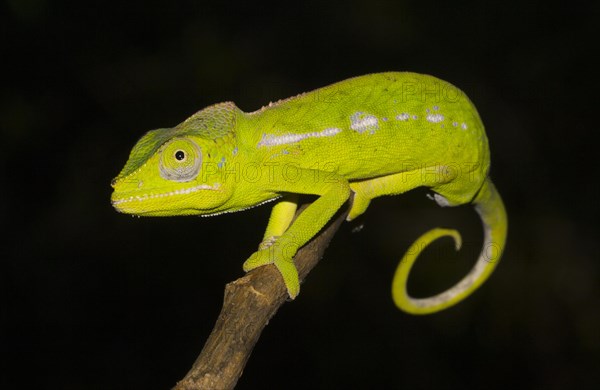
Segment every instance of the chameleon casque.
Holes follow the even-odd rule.
[[[456,304],[474,291],[488,278],[500,259],[507,233],[507,217],[501,198],[488,176],[490,155],[484,127],[474,106],[462,91],[448,83],[431,76],[405,72],[390,72],[357,77],[271,104],[251,113],[245,113],[229,102],[212,105],[198,112],[177,126],[147,132],[135,145],[124,168],[113,182],[112,204],[119,212],[143,216],[212,215],[238,211],[276,200],[260,248],[242,265],[245,271],[273,263],[281,273],[290,297],[295,298],[299,292],[298,274],[292,258],[297,250],[315,236],[354,192],[354,199],[347,219],[351,220],[364,213],[373,198],[385,195],[396,195],[424,185],[434,191],[433,199],[441,206],[454,206],[473,203],[483,223],[484,233],[483,247],[476,263],[464,278],[445,292],[429,298],[414,298],[408,295],[406,285],[409,272],[418,255],[431,241],[444,236],[453,236],[457,249],[462,245],[458,231],[437,228],[425,233],[408,251],[398,266],[392,285],[392,294],[397,307],[412,314],[432,313]],[[297,207],[298,194],[316,195],[317,199],[292,222]]]

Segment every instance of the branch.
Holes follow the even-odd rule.
[[[215,325],[199,356],[188,373],[172,390],[222,389],[233,389],[240,377],[247,361],[263,329],[287,299],[287,293],[283,281],[277,270],[273,265],[256,268],[244,276],[226,285],[223,305]],[[301,282],[320,260],[326,248],[348,213],[348,210],[337,214],[322,231],[298,251],[294,258]],[[297,217],[308,205],[304,205],[296,214]]]

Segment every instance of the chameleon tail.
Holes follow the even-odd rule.
[[[433,241],[444,236],[449,236],[454,239],[456,250],[460,250],[461,242],[461,236],[456,230],[442,229],[438,228],[430,230],[413,243],[400,262],[396,270],[392,284],[392,294],[395,304],[403,311],[414,314],[430,314],[455,305],[476,290],[491,274],[499,261],[504,248],[507,231],[507,217],[503,202],[492,181],[488,177],[474,200],[475,208],[482,220],[484,231],[484,237],[483,248],[476,263],[468,274],[458,283],[444,292],[429,298],[419,299],[410,297],[407,292],[407,281],[410,270],[419,254]]]

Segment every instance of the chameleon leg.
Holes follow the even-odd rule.
[[[307,180],[285,181],[278,183],[278,190],[287,193],[298,193],[320,195],[317,199],[300,214],[275,242],[266,248],[261,248],[251,256],[243,265],[244,270],[248,271],[266,264],[274,264],[281,273],[289,295],[293,299],[298,295],[300,287],[298,275],[293,259],[298,249],[319,232],[349,197],[350,193],[350,188],[346,179],[340,176],[332,180],[331,175],[327,175],[311,170],[302,170],[297,174]],[[284,223],[274,221],[267,230],[267,234],[277,233],[283,229]],[[277,212],[277,217],[290,215],[291,205],[282,205]],[[314,177],[328,177],[327,181],[314,181]]]
[[[259,251],[267,251],[272,252],[268,249],[275,244],[277,240],[289,227],[297,209],[298,196],[294,193],[286,196],[273,207],[266,230],[264,234],[263,239],[259,246]],[[293,262],[280,262],[275,264],[280,272],[284,276],[284,281],[289,280],[290,285],[295,285],[295,280],[298,280],[298,274]],[[243,265],[244,272],[248,272],[263,265],[271,264],[276,257],[274,247],[271,255],[266,257],[257,258],[253,261],[247,260]],[[259,260],[268,261],[264,263],[259,262]]]
[[[456,304],[469,295],[488,278],[496,265],[504,246],[507,228],[506,215],[502,201],[491,181],[486,179],[474,200],[475,205],[484,225],[484,248],[472,270],[457,284],[443,293],[427,298],[414,298],[407,294],[406,286],[409,273],[417,257],[430,243],[439,238],[447,236],[454,238],[457,250],[461,248],[461,236],[456,230],[435,228],[425,233],[411,246],[398,265],[394,278],[392,288],[392,296],[397,306],[404,311],[414,314],[426,314],[435,312]],[[440,169],[445,175],[426,175],[422,173],[436,173],[431,169],[401,173],[363,181],[350,183],[350,187],[355,193],[355,202],[352,207],[348,219],[352,219],[363,213],[369,205],[370,200],[378,196],[398,194],[420,186],[425,186],[434,188],[451,180],[454,176],[445,174],[449,171]],[[450,205],[449,201],[441,194],[434,197],[440,205]]]
[[[354,182],[350,182],[350,187],[355,194],[353,204],[346,220],[351,221],[365,212],[372,199],[385,195],[397,195],[422,186],[431,187],[450,181],[454,178],[454,175],[448,175],[446,170],[442,167],[433,167],[410,171],[403,172],[366,180]]]
[[[259,246],[259,249],[265,249],[272,245],[276,240],[279,237],[286,231],[294,217],[298,204],[298,196],[295,194],[291,194],[286,196],[273,207],[266,230],[264,234],[263,239]]]

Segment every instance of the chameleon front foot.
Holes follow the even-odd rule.
[[[244,271],[248,272],[258,267],[270,264],[274,264],[280,273],[282,277],[288,293],[291,299],[294,299],[299,294],[300,286],[298,272],[291,256],[281,256],[280,251],[275,251],[276,247],[272,247],[265,249],[261,249],[253,254],[244,262],[243,267]]]

